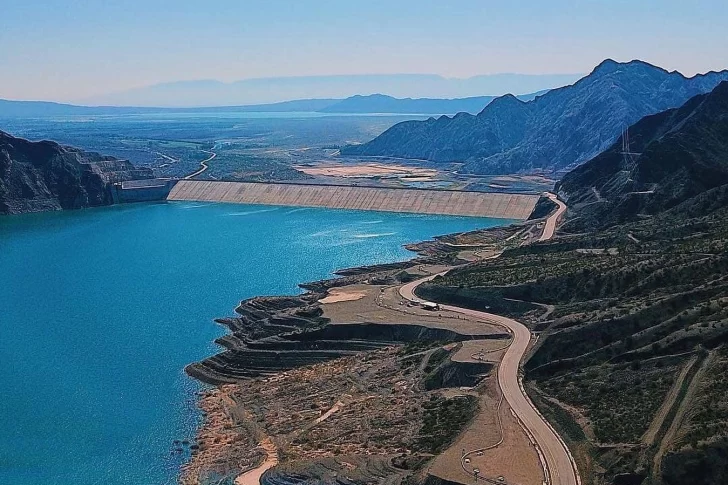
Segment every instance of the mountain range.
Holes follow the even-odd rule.
[[[449,99],[427,98],[397,98],[380,94],[371,95],[356,95],[345,99],[317,111],[324,113],[382,113],[415,114],[453,114],[461,112],[478,113],[497,97],[493,96],[483,96]],[[516,97],[523,101],[529,101],[546,91],[540,91],[535,93],[520,95]]]
[[[692,98],[682,106],[646,117],[631,127],[607,150],[564,176],[557,186],[558,193],[580,216],[580,224],[603,226],[659,213],[668,210],[693,197],[728,183],[728,81],[724,81],[709,93]]]
[[[342,156],[373,156],[424,159],[439,162],[464,162],[463,172],[482,174],[497,174],[544,170],[553,171],[570,169],[590,159],[611,146],[624,128],[645,116],[680,106],[693,96],[710,91],[720,82],[728,79],[728,70],[698,75],[688,78],[677,72],[671,72],[638,60],[620,64],[610,59],[604,61],[589,74],[572,85],[552,90],[525,103],[510,94],[497,98],[476,115],[460,113],[452,117],[444,116],[423,121],[407,121],[395,125],[370,142],[343,148]]]
[[[179,107],[223,106],[272,103],[283,100],[332,98],[341,99],[359,94],[364,95],[381,93],[400,98],[459,98],[489,95],[496,96],[508,93],[521,94],[556,88],[576,81],[581,74],[499,74],[483,75],[466,78],[447,78],[432,74],[371,74],[367,75],[342,75],[281,77],[249,79],[226,83],[215,80],[185,81],[166,83],[132,89],[127,91],[77,100],[77,104],[94,105]]]
[[[0,99],[0,118],[23,118],[30,117],[92,115],[120,115],[154,113],[197,112],[315,112],[342,101],[338,99],[314,99],[298,100],[260,105],[227,106],[219,107],[185,108],[140,107],[112,106],[87,106],[41,101],[21,101]]]
[[[87,152],[48,141],[33,142],[12,136],[0,130],[0,214],[10,214],[109,205],[113,203],[111,188],[112,183],[136,179],[153,178],[151,169],[134,167],[130,162],[92,152]]]
[[[358,114],[377,113],[400,114],[451,114],[461,112],[477,113],[497,97],[484,96],[448,99],[426,98],[397,98],[380,94],[358,95],[343,99],[305,99],[266,104],[188,108],[107,106],[83,106],[41,101],[28,101],[0,100],[0,118],[12,118],[87,115],[119,115],[152,113],[239,112],[313,112],[332,114]],[[519,95],[518,99],[525,101],[531,100],[546,91],[540,91],[535,93]]]
[[[569,446],[584,483],[623,485],[712,485],[728,481],[728,225],[728,81],[721,82],[710,92],[693,97],[679,107],[641,118],[604,152],[566,174],[557,186],[560,197],[568,202],[566,219],[553,240],[506,249],[499,257],[464,265],[435,279],[418,294],[426,300],[506,314],[525,323],[540,336],[524,366],[524,389]]]

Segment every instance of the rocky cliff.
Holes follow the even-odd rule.
[[[136,168],[129,162],[91,152],[87,152],[48,141],[34,142],[14,137],[0,130],[0,214],[12,214],[108,205],[112,204],[111,183],[153,177],[152,171],[148,169]]]

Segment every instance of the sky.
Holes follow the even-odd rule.
[[[0,0],[0,98],[70,101],[166,82],[207,79],[227,81],[262,77],[353,74],[432,73],[454,78],[506,72],[535,74],[586,73],[606,57],[622,61],[638,58],[687,75],[728,68],[728,3],[724,0],[507,0],[337,0],[123,0]]]

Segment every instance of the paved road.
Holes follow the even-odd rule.
[[[542,241],[548,240],[553,237],[558,220],[566,210],[566,205],[558,199],[556,195],[552,193],[548,193],[544,194],[555,203],[558,205],[557,211],[548,218],[545,224],[544,230],[539,240]]]
[[[188,175],[183,178],[185,180],[189,180],[202,173],[210,167],[206,164],[216,157],[216,153],[211,151],[207,151],[212,155],[204,160],[200,162],[200,168],[194,172]]]
[[[518,321],[502,316],[449,305],[441,305],[442,309],[467,315],[482,320],[502,325],[509,329],[513,336],[512,343],[506,351],[499,366],[498,375],[499,385],[507,402],[536,442],[547,467],[550,485],[582,485],[569,450],[559,436],[537,410],[523,390],[519,374],[520,365],[531,339],[530,330]],[[553,235],[557,220],[567,207],[552,194],[548,194],[560,207],[547,221],[544,231],[545,239],[550,239]],[[423,301],[413,293],[417,286],[438,276],[433,275],[407,284],[400,288],[400,293],[403,298],[417,302]]]

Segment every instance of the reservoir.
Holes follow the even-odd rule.
[[[300,293],[297,283],[331,277],[333,271],[346,267],[403,260],[414,256],[401,246],[443,234],[507,224],[508,220],[288,207],[171,202],[0,218],[0,476],[1,484],[26,485],[121,485],[174,484],[186,455],[175,452],[175,440],[192,440],[201,417],[194,402],[201,385],[184,374],[183,366],[217,352],[213,340],[225,332],[212,319],[230,315],[239,300],[257,295]]]

